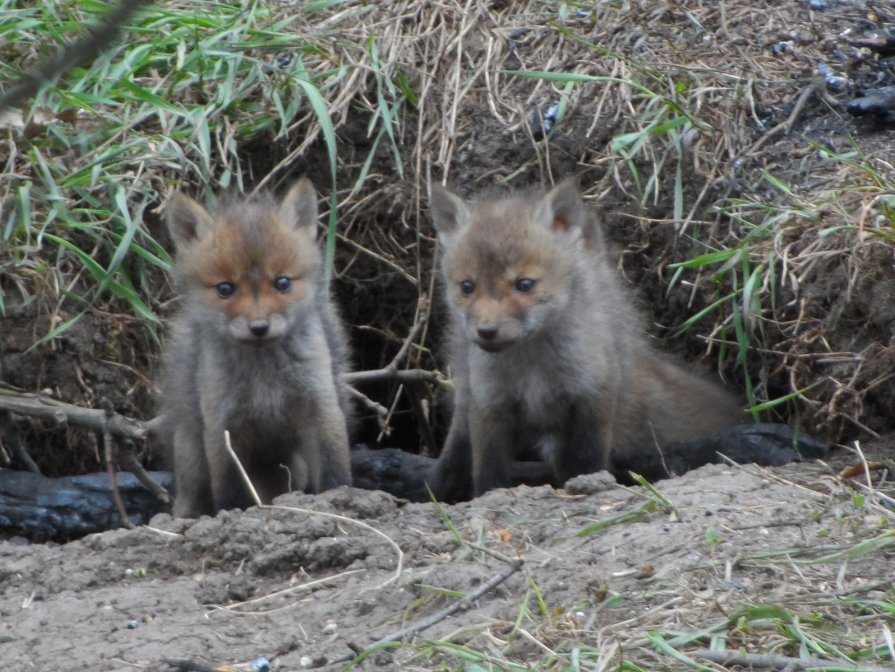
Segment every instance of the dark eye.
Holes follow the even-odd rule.
[[[537,281],[531,278],[520,278],[515,283],[515,287],[518,291],[523,293],[527,293],[533,290],[535,286]]]
[[[291,287],[292,280],[288,277],[284,276],[280,276],[275,279],[273,285],[276,290],[280,292],[287,292]]]
[[[232,282],[224,282],[218,283],[215,287],[218,294],[221,298],[228,298],[234,294],[236,290],[236,287]]]
[[[465,280],[459,283],[460,290],[462,294],[467,296],[472,294],[475,290],[475,283],[469,280]]]

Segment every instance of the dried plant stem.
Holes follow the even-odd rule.
[[[111,434],[104,430],[101,434],[103,445],[103,451],[109,483],[112,498],[117,510],[123,526],[129,529],[134,529],[134,525],[130,520],[117,483],[117,472],[115,468],[114,453],[114,444]]]
[[[320,511],[291,506],[273,505],[263,505],[262,508],[302,513],[310,515],[324,517],[336,520],[344,523],[361,527],[381,537],[395,550],[397,558],[395,571],[392,576],[388,580],[374,588],[378,590],[396,581],[400,576],[403,571],[404,554],[399,545],[387,535],[367,523],[334,513]]]
[[[383,645],[403,639],[408,636],[422,631],[438,623],[459,610],[469,605],[504,582],[521,569],[524,564],[524,560],[520,558],[512,561],[490,580],[472,592],[441,610],[409,626],[389,634],[353,655],[349,654],[331,661],[333,663],[345,662],[372,652]]]
[[[292,594],[311,590],[320,586],[336,582],[341,579],[349,576],[364,572],[366,570],[359,569],[354,570],[349,570],[338,574],[307,582],[298,585],[283,589],[249,600],[220,607],[215,606],[213,610],[221,609],[242,615],[253,615],[268,614],[290,608],[298,603],[292,603],[283,607],[268,610],[258,611],[240,611],[239,608],[248,605],[256,604],[280,596]]]
[[[392,380],[402,383],[436,383],[442,380],[441,375],[437,372],[420,369],[400,369],[399,365],[405,358],[424,323],[421,319],[415,323],[398,352],[388,365],[379,369],[349,373],[343,375],[343,380],[352,385],[384,380]]]
[[[233,448],[231,442],[229,430],[224,430],[224,436],[225,446],[228,453],[236,466],[256,505],[261,506],[262,502],[256,490],[236,453]]]
[[[764,668],[795,671],[809,669],[833,669],[840,670],[852,668],[864,672],[891,672],[891,668],[885,668],[855,663],[850,664],[839,661],[822,660],[814,657],[800,658],[768,654],[752,654],[726,650],[719,651],[699,650],[692,656],[697,659],[702,659],[725,666],[742,666],[752,668]]]
[[[798,119],[809,99],[816,94],[824,97],[826,90],[826,82],[823,76],[817,76],[811,82],[802,92],[796,102],[791,113],[786,120],[778,124],[768,131],[760,138],[740,154],[746,156],[755,153],[769,141],[782,131],[788,132]]]

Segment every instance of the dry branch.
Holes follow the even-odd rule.
[[[472,592],[441,610],[417,622],[383,637],[372,644],[352,654],[346,654],[329,662],[332,664],[345,662],[366,656],[387,644],[401,640],[410,635],[416,634],[433,626],[458,611],[468,606],[504,582],[521,569],[524,564],[524,560],[520,558],[514,560],[490,580]]]
[[[442,382],[443,378],[440,373],[421,369],[401,369],[400,365],[407,355],[423,325],[423,321],[417,321],[412,328],[395,357],[384,367],[374,370],[347,373],[343,375],[343,380],[350,385],[360,384],[385,380],[391,380],[401,383],[435,383]]]
[[[109,413],[100,409],[89,409],[49,398],[43,395],[18,391],[5,386],[0,386],[0,409],[23,415],[49,420],[60,426],[68,424],[101,433],[107,432],[116,437],[138,441],[147,439],[153,429],[152,425],[115,413]]]
[[[115,466],[114,454],[114,444],[111,434],[107,432],[102,432],[101,436],[103,444],[103,452],[111,495],[123,526],[129,529],[133,529],[134,525],[129,517],[120,491],[117,484],[117,474]]]
[[[856,663],[849,663],[819,659],[814,657],[802,658],[768,654],[753,654],[727,650],[722,651],[700,650],[693,657],[716,663],[726,667],[739,666],[750,668],[766,668],[774,670],[789,670],[793,672],[808,669],[827,669],[844,670],[853,669],[862,672],[891,672],[892,668],[885,668]]]

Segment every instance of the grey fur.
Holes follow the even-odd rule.
[[[184,195],[176,195],[168,209],[168,223],[177,247],[177,281],[182,294],[182,306],[172,324],[160,386],[164,436],[172,454],[177,491],[173,513],[178,516],[196,516],[251,503],[248,491],[224,448],[224,429],[230,430],[233,447],[264,502],[292,488],[313,492],[350,483],[347,428],[348,405],[346,389],[340,378],[348,359],[346,341],[323,277],[321,257],[315,241],[316,197],[309,182],[301,179],[280,204],[268,198],[231,203],[212,215]],[[269,331],[265,338],[256,337],[244,316],[229,316],[225,311],[226,301],[215,295],[203,280],[209,258],[222,254],[228,237],[237,242],[224,264],[249,269],[248,278],[259,278],[257,287],[246,279],[239,290],[245,293],[269,291],[263,267],[272,256],[270,237],[273,229],[279,234],[276,254],[288,261],[297,278],[290,291],[302,292],[297,298],[286,296],[282,312],[259,314],[251,323],[267,323]]]
[[[648,345],[630,300],[619,284],[598,227],[572,184],[566,181],[544,196],[518,194],[469,204],[441,188],[433,188],[431,211],[443,253],[441,269],[451,315],[450,363],[455,389],[455,407],[450,432],[431,481],[433,490],[440,499],[455,500],[512,484],[514,460],[543,459],[553,466],[553,482],[561,486],[569,477],[608,468],[611,450],[656,445],[709,433],[742,420],[741,406],[727,391],[659,355]],[[528,293],[504,289],[520,276],[539,274],[535,290]],[[459,288],[464,280],[474,283],[475,292],[466,297]]]

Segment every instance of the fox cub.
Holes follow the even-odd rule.
[[[742,408],[731,394],[654,352],[646,341],[628,298],[617,281],[599,229],[573,184],[564,182],[542,197],[521,195],[469,203],[437,185],[432,188],[431,212],[442,252],[441,271],[451,315],[450,358],[455,386],[454,414],[447,441],[430,483],[437,497],[453,501],[512,484],[514,462],[523,459],[543,460],[551,468],[551,480],[559,486],[572,476],[608,468],[611,452],[705,435],[742,421]]]
[[[211,214],[184,194],[174,194],[166,208],[167,225],[175,244],[177,259],[175,275],[184,303],[173,323],[161,385],[163,436],[172,451],[176,485],[174,516],[189,517],[252,504],[251,496],[225,446],[224,431],[229,429],[232,446],[263,502],[290,490],[317,492],[351,482],[346,416],[346,394],[339,378],[346,355],[344,336],[323,279],[321,255],[316,242],[317,198],[311,182],[301,178],[279,204],[268,197],[232,203]]]

